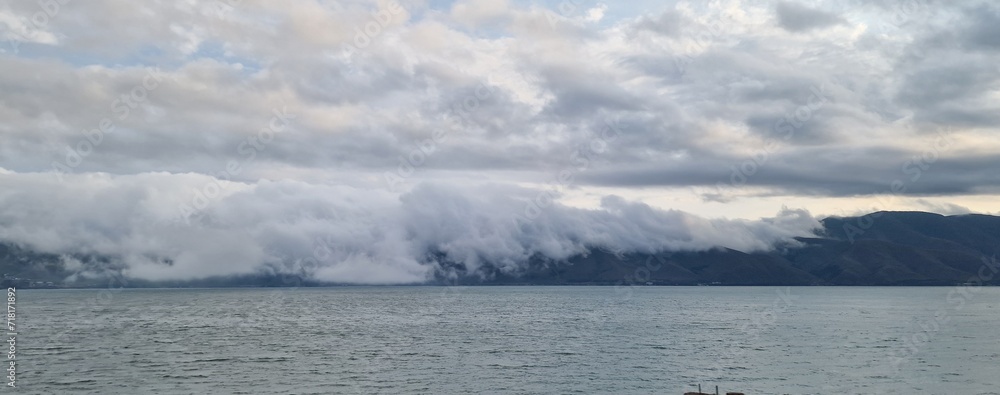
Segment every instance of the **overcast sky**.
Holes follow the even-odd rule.
[[[514,264],[535,253],[564,258],[593,245],[629,250],[700,249],[719,245],[743,250],[765,249],[796,235],[809,235],[819,218],[878,210],[922,210],[948,214],[995,212],[1000,191],[1000,8],[994,2],[907,0],[820,2],[777,1],[654,2],[460,0],[462,1],[0,1],[0,238],[54,253],[89,251],[118,256],[133,276],[164,279],[255,271],[262,266],[301,269],[323,279],[358,282],[411,282],[427,275],[427,250],[440,251],[473,265],[485,260]],[[302,269],[302,257],[315,257],[319,264]]]

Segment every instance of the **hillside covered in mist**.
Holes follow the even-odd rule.
[[[920,212],[880,212],[861,217],[834,217],[823,219],[814,236],[793,238],[785,242],[777,242],[772,249],[743,251],[721,247],[681,248],[650,253],[598,246],[560,260],[537,252],[523,262],[481,261],[475,266],[453,260],[454,256],[440,250],[429,250],[421,260],[433,266],[426,281],[412,281],[405,284],[465,284],[469,285],[530,284],[677,285],[951,285],[982,279],[985,284],[1000,284],[996,256],[1000,251],[1000,217],[973,214],[950,216]],[[134,286],[312,286],[358,283],[349,281],[327,281],[305,272],[280,272],[272,268],[250,273],[163,280],[128,277],[127,265],[118,258],[93,254],[56,254],[33,251],[22,246],[0,243],[0,268],[7,276],[36,281],[54,281],[61,286],[77,287]],[[161,265],[173,264],[166,259]]]
[[[663,284],[684,285],[707,284],[736,285],[950,285],[970,282],[977,283],[977,277],[987,284],[1000,284],[1000,264],[995,256],[1000,252],[1000,217],[976,214],[949,216],[920,212],[877,212],[864,217],[828,218],[822,220],[823,228],[816,237],[795,238],[802,244],[785,246],[774,251],[746,253],[732,249],[716,249],[694,252],[668,252],[650,255],[629,253],[621,254],[599,250],[588,255],[575,257],[566,264],[535,262],[531,270],[518,276],[498,275],[493,282],[503,283],[550,284]]]

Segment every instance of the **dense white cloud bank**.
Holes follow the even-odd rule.
[[[225,187],[199,211],[184,212],[194,194],[218,180],[195,174],[146,173],[120,176],[97,173],[64,176],[62,182],[53,174],[39,173],[0,173],[0,183],[8,187],[0,193],[0,240],[13,241],[37,251],[61,254],[92,253],[121,259],[127,276],[152,280],[181,279],[272,271],[301,274],[323,281],[358,283],[404,283],[428,280],[439,259],[464,263],[473,270],[487,263],[513,272],[534,255],[560,260],[597,248],[630,252],[652,252],[668,250],[702,250],[718,246],[747,251],[766,250],[795,236],[809,236],[819,223],[805,211],[787,210],[762,221],[706,219],[677,211],[666,211],[613,196],[605,197],[599,210],[579,209],[553,203],[538,210],[527,210],[536,191],[496,184],[465,186],[423,184],[401,195],[383,190],[312,184],[294,181],[261,181],[254,184],[219,182]]]

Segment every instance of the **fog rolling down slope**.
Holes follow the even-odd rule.
[[[446,254],[431,251],[423,260],[435,266],[430,284],[496,285],[511,284],[556,285],[560,284],[743,285],[951,285],[982,280],[986,284],[1000,284],[998,254],[1000,250],[1000,217],[974,214],[951,216],[920,212],[879,212],[860,217],[830,217],[821,221],[822,227],[815,237],[801,237],[767,252],[745,252],[727,248],[692,251],[669,251],[651,254],[593,248],[589,252],[558,260],[535,254],[528,262],[504,266],[488,261],[471,270],[464,264],[449,261]],[[307,286],[343,284],[316,279],[306,273],[276,273],[265,270],[252,274],[216,276],[185,280],[157,281],[120,277],[125,264],[117,257],[82,254],[64,255],[34,251],[24,246],[0,243],[0,270],[9,276],[35,281],[54,281],[56,286],[87,287],[124,286],[128,287]],[[104,277],[86,277],[80,270],[104,273]],[[80,267],[67,267],[68,257]]]
[[[823,228],[815,238],[797,238],[801,245],[784,247],[771,252],[747,253],[730,249],[718,249],[696,252],[671,252],[649,255],[596,250],[585,256],[577,256],[563,263],[540,259],[533,260],[525,272],[512,275],[495,272],[486,274],[486,281],[468,275],[463,282],[497,284],[643,284],[684,285],[707,284],[734,285],[950,285],[968,282],[982,274],[986,284],[1000,284],[996,254],[1000,253],[1000,217],[974,214],[950,216],[921,212],[879,212],[860,217],[832,217],[822,220]]]

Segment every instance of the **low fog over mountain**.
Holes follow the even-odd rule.
[[[6,173],[0,179],[23,192],[2,194],[0,216],[5,244],[0,263],[9,274],[82,286],[112,282],[140,285],[290,285],[274,279],[294,278],[294,284],[410,284],[452,282],[471,284],[849,284],[950,284],[964,282],[985,268],[993,272],[1000,249],[1000,218],[982,215],[943,216],[929,213],[875,213],[861,217],[815,219],[807,211],[784,209],[774,217],[757,220],[707,219],[680,211],[659,209],[615,196],[606,196],[598,209],[567,207],[528,189],[496,184],[463,187],[424,183],[403,194],[287,181],[219,184],[218,196],[208,205],[186,202],[190,191],[217,182],[207,176],[154,173],[125,176],[93,175],[22,175]],[[176,207],[191,208],[179,216]]]
[[[63,255],[69,269],[82,268],[71,255],[90,255],[108,258],[125,276],[148,280],[182,280],[216,276],[267,272],[299,274],[318,281],[348,283],[413,283],[432,279],[441,261],[464,264],[471,273],[484,264],[508,273],[518,272],[533,257],[561,260],[596,249],[649,253],[668,251],[699,251],[721,246],[744,251],[765,251],[812,234],[820,223],[804,210],[783,210],[774,217],[757,220],[707,219],[675,210],[662,210],[614,196],[606,196],[598,209],[573,208],[553,202],[549,196],[539,200],[536,191],[506,185],[486,184],[471,188],[427,183],[401,194],[341,186],[323,186],[291,181],[248,183],[222,183],[219,196],[201,210],[188,200],[192,192],[216,181],[201,175],[155,173],[124,176],[94,175],[68,175],[61,181],[52,175],[7,174],[0,175],[4,183],[21,192],[0,195],[0,240],[15,243],[33,252]],[[179,216],[177,208],[187,205],[192,209]]]

